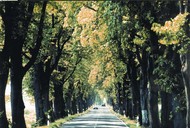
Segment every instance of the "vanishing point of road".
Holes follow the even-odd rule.
[[[118,118],[118,117],[111,113],[108,107],[106,107],[98,106],[98,109],[94,109],[89,111],[88,113],[74,119],[68,122],[64,123],[61,127],[62,128],[128,128],[125,123]]]

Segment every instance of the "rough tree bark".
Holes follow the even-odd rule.
[[[67,111],[66,113],[65,102],[63,96],[63,85],[58,83],[57,83],[55,84],[54,85],[54,99],[55,97],[54,104],[54,108],[55,118],[58,119],[68,116]]]
[[[130,63],[128,71],[129,69],[129,77],[131,82],[131,86],[132,100],[132,109],[133,107],[132,111],[133,109],[132,113],[132,117],[133,119],[137,116],[141,116],[140,107],[140,90],[139,85],[137,81],[137,69],[136,64],[135,62],[133,53],[130,53],[129,61]]]
[[[19,54],[13,53],[15,54],[11,56],[11,95],[12,117],[12,127],[14,128],[18,128],[18,127],[22,128],[26,128],[26,126],[24,116],[24,108],[25,108],[22,95],[22,83],[23,75],[20,69],[22,69],[22,62],[19,60],[23,60],[21,58],[21,53]],[[13,50],[17,50],[19,49],[15,49]]]
[[[173,128],[173,123],[171,119],[170,118],[170,114],[172,113],[170,113],[172,110],[172,103],[171,105],[172,100],[172,96],[171,94],[164,91],[161,91],[161,102],[162,106],[161,111],[161,128]]]
[[[33,84],[34,94],[35,103],[36,117],[36,122],[38,122],[38,125],[41,126],[46,124],[45,115],[44,110],[43,112],[43,107],[42,92],[42,88],[43,90],[42,86],[43,86],[41,81],[43,73],[43,67],[41,63],[36,64],[34,66],[34,70],[31,77],[33,77],[32,86]]]
[[[117,94],[117,106],[118,114],[119,112],[122,116],[123,114],[123,109],[122,96],[122,87],[120,82],[118,82],[117,86],[116,84]]]
[[[186,114],[186,128],[189,128],[190,126],[190,77],[189,79],[190,73],[190,45],[188,45],[187,48],[187,50],[185,54],[181,55],[181,64],[182,66],[181,70],[183,78],[185,88],[186,100],[187,113]],[[186,26],[186,31],[187,37],[190,37],[190,29],[189,31],[190,27],[189,25],[190,21],[190,15],[188,15],[186,19],[187,19],[185,26]],[[182,44],[182,48],[185,44],[186,43],[188,42],[183,42]]]
[[[140,64],[141,75],[140,84],[140,99],[141,115],[142,115],[140,123],[141,121],[142,123],[141,125],[145,127],[147,127],[149,125],[148,110],[147,102],[148,98],[148,90],[147,86],[148,82],[147,74],[148,76],[147,71],[147,64],[148,66],[147,59],[148,61],[147,55],[146,48],[143,48],[142,51],[142,57],[140,56],[140,52],[138,46],[137,49],[137,55],[136,53],[139,62]]]

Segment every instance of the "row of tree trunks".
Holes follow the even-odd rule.
[[[134,54],[131,52],[130,51],[129,63],[130,61],[129,69],[128,67],[129,73],[128,72],[131,83],[131,87],[132,101],[132,109],[133,107],[132,115],[133,115],[132,119],[136,119],[134,118],[138,116],[138,118],[139,116],[141,120],[140,104],[140,89],[137,79],[137,70],[138,72],[134,58]]]
[[[41,40],[38,40],[35,45],[35,52],[31,55],[32,57],[25,67],[22,66],[23,62],[22,53],[23,45],[24,45],[28,30],[29,24],[31,20],[34,7],[34,3],[26,3],[22,1],[23,2],[15,2],[5,3],[5,15],[4,19],[5,23],[5,40],[7,35],[8,36],[9,36],[8,42],[10,43],[8,52],[10,53],[10,57],[11,75],[10,73],[11,81],[11,98],[12,118],[12,128],[25,128],[26,126],[24,116],[24,108],[25,108],[22,95],[22,81],[25,74],[34,62],[36,58],[39,48],[41,44]],[[38,34],[42,33],[42,29],[46,5],[45,3],[42,10],[42,12],[43,12],[40,24],[39,32]],[[24,25],[19,25],[18,22],[22,23]],[[41,37],[38,39],[42,39]]]
[[[72,114],[81,113],[86,110],[94,103],[93,100],[94,99],[86,99],[86,98],[84,99],[83,93],[81,89],[80,90],[80,86],[79,88],[78,92],[79,90],[78,96],[76,96],[75,91],[76,87],[75,89],[74,84],[72,80],[70,80],[69,85],[68,92],[66,93],[66,97],[67,103],[66,101],[67,106],[66,104],[68,111],[69,109],[69,114],[74,115]]]

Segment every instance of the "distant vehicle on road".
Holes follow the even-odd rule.
[[[98,109],[98,107],[96,106],[92,109]]]
[[[103,104],[102,104],[103,107],[107,105]]]

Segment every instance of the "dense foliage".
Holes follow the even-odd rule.
[[[0,93],[0,128],[8,128],[8,124],[5,106],[5,91],[7,80],[10,76],[11,85],[12,119],[12,128],[26,128],[24,117],[24,105],[22,93],[22,89],[34,96],[36,111],[36,122],[33,126],[47,125],[48,121],[52,122],[58,119],[87,110],[94,103],[106,103],[113,107],[113,110],[132,119],[138,118],[141,126],[155,128],[177,128],[190,127],[190,111],[189,107],[190,99],[190,85],[189,81],[190,69],[189,45],[190,39],[189,25],[188,1],[135,1],[129,0],[125,1],[121,0],[105,1],[61,1],[29,2],[22,0],[18,2],[0,2]]]

